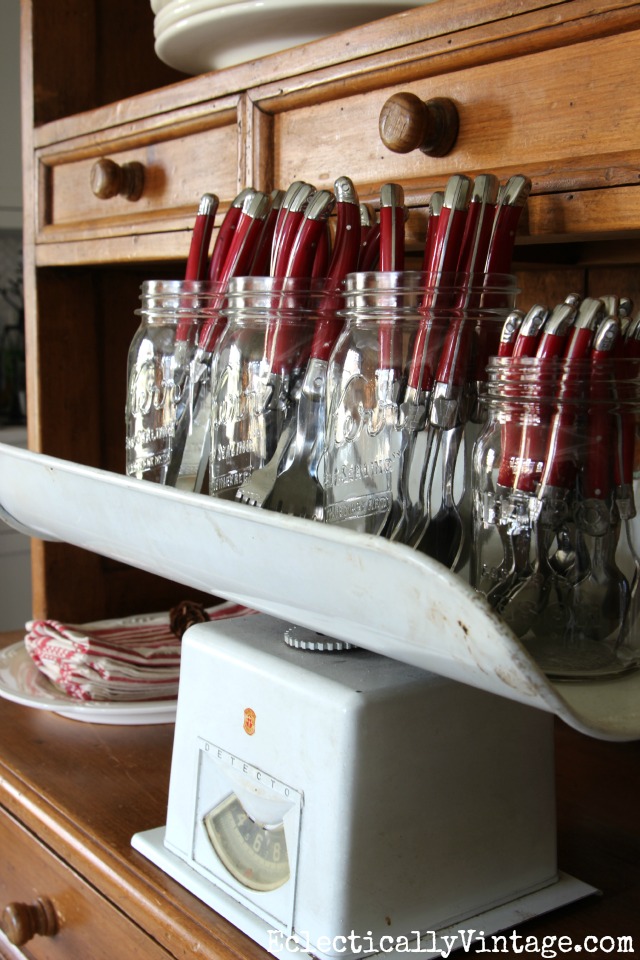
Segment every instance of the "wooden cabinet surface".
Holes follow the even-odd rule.
[[[168,955],[106,899],[64,862],[59,859],[16,820],[2,812],[0,807],[0,847],[3,859],[0,892],[3,908],[9,904],[32,905],[41,897],[41,891],[46,891],[46,900],[56,919],[52,925],[53,935],[37,935],[28,941],[28,954],[36,960],[64,960],[76,956],[91,956],[92,960],[111,960],[115,953],[123,956],[141,953],[150,960],[167,960]],[[21,916],[16,908],[15,915]]]
[[[228,923],[214,919],[210,911],[131,848],[132,833],[165,823],[173,728],[172,723],[147,726],[96,725],[67,719],[44,711],[34,710],[0,699],[0,915],[7,903],[32,903],[44,896],[52,902],[59,920],[59,932],[51,938],[35,936],[22,950],[35,960],[99,960],[103,957],[138,957],[148,960],[196,957],[256,960],[264,953]],[[19,639],[18,634],[0,636],[0,646]]]
[[[142,280],[182,275],[198,200],[207,190],[221,196],[221,211],[246,184],[267,191],[301,178],[327,188],[342,173],[353,177],[362,200],[375,203],[383,181],[401,181],[409,204],[408,246],[420,253],[429,197],[454,172],[528,173],[534,188],[515,254],[522,304],[552,301],[572,290],[595,295],[613,290],[640,300],[640,105],[632,78],[640,45],[640,3],[621,0],[444,0],[258,61],[203,76],[185,77],[162,65],[153,52],[153,16],[149,3],[124,0],[21,0],[25,281],[29,442],[33,450],[124,473],[125,364]],[[130,834],[164,822],[172,727],[93,727],[0,701],[0,838],[9,836],[0,875],[4,898],[26,898],[43,880],[66,922],[59,939],[25,946],[25,957],[97,956],[84,947],[110,930],[142,958],[257,957],[262,952],[129,848]],[[637,868],[640,838],[632,801],[639,789],[638,747],[594,744],[562,728],[558,731],[561,865],[606,890],[603,900],[579,904],[529,926],[535,932],[612,935],[630,934],[640,901]],[[166,608],[185,597],[183,587],[64,544],[33,542],[34,614],[75,622]],[[377,118],[389,95],[406,89],[425,99],[443,95],[454,100],[461,121],[458,141],[446,157],[391,153],[380,140]],[[144,186],[139,199],[98,199],[90,188],[93,165],[103,158],[144,166]],[[38,867],[36,876],[16,877],[15,863],[25,856]]]
[[[8,902],[34,902],[37,897],[50,898],[59,916],[60,932],[51,938],[35,936],[22,950],[36,960],[96,960],[109,956],[158,960],[164,957],[179,960],[258,960],[268,955],[129,846],[132,834],[165,824],[173,725],[141,726],[98,725],[76,721],[0,700],[0,913]],[[640,783],[640,743],[614,744],[589,739],[559,723],[556,730],[559,851],[559,867],[599,889],[603,893],[518,926],[520,936],[568,936],[581,943],[585,936],[608,937],[633,936],[637,953],[637,918],[640,905],[640,828],[636,812]],[[0,645],[19,639],[17,634],[0,636]],[[507,948],[498,955],[514,957],[523,955]]]
[[[123,237],[130,241],[133,235],[159,232],[163,225],[193,213],[193,183],[205,183],[211,176],[212,157],[216,158],[216,191],[226,203],[236,195],[238,161],[237,156],[236,97],[231,104],[213,104],[202,116],[193,118],[189,110],[184,117],[177,111],[162,126],[152,121],[112,128],[100,138],[95,132],[37,151],[39,193],[38,204],[37,243],[45,247],[42,259],[46,263],[46,244],[90,241],[107,237]],[[94,173],[105,160],[115,165],[120,175],[132,164],[138,164],[141,171],[141,195],[132,197],[119,193],[103,198],[94,193]],[[113,189],[118,189],[116,176]]]

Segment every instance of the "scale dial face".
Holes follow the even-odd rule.
[[[250,889],[258,891],[271,891],[280,887],[290,878],[290,867],[283,824],[265,825],[251,818],[236,795],[232,794],[204,816],[204,824],[210,841],[219,859],[235,879]]]

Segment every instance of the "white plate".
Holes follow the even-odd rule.
[[[211,0],[153,0],[152,7],[156,13],[154,24],[156,54],[163,62],[187,74],[199,74],[249,61],[422,5],[418,0],[326,0],[322,2],[306,2],[302,0],[225,0],[224,4]]]
[[[153,724],[174,722],[176,713],[176,699],[152,701],[119,702],[107,701],[85,701],[75,700],[56,688],[37,667],[27,652],[23,640],[0,650],[0,696],[21,705],[52,712],[68,718],[91,723],[128,725]],[[105,620],[83,625],[87,630],[99,628],[147,623],[167,623],[167,613],[158,613],[113,620]],[[225,603],[215,607],[218,615],[235,604]]]

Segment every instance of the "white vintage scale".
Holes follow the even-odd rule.
[[[469,928],[488,933],[590,891],[582,883],[558,877],[555,850],[552,732],[551,715],[363,650],[320,652],[299,647],[324,642],[313,633],[260,614],[192,627],[185,636],[166,828],[135,835],[133,845],[213,908],[273,952],[286,954],[286,943],[308,945],[313,956],[335,957],[382,946],[385,952],[399,936],[411,944],[422,932],[423,950],[432,944],[433,932]]]
[[[406,954],[408,944],[438,956],[448,936],[492,934],[593,892],[591,887],[560,872],[556,860],[552,723],[554,714],[585,734],[612,740],[640,739],[640,674],[599,682],[554,685],[538,668],[507,628],[459,577],[414,551],[387,541],[174,490],[0,445],[0,501],[6,520],[40,538],[61,539],[259,610],[244,617],[193,626],[185,634],[166,825],[134,835],[132,842],[139,851],[273,954],[305,953],[322,958]]]

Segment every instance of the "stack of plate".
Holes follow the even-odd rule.
[[[150,0],[154,16],[155,53],[166,64],[188,74],[197,74],[245,62],[424,4],[424,0],[221,0]]]

